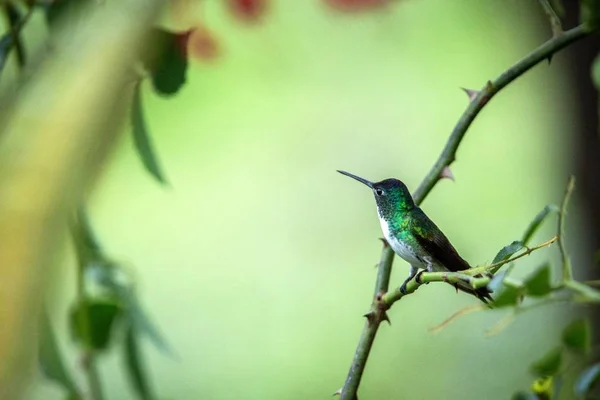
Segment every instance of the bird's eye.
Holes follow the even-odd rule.
[[[376,189],[376,191],[375,191],[378,196],[382,196],[384,193],[385,192],[381,189]]]

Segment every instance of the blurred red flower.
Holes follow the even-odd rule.
[[[258,20],[264,13],[267,6],[267,0],[228,0],[228,5],[231,12],[235,16],[240,20],[247,22],[254,22]]]
[[[369,11],[380,7],[391,2],[393,0],[323,0],[324,3],[333,8],[340,11],[349,12]]]
[[[220,53],[219,45],[213,34],[209,30],[204,27],[198,27],[192,31],[189,40],[189,48],[188,46],[189,54],[194,58],[207,61],[215,59]]]

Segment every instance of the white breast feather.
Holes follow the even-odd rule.
[[[380,223],[383,234],[388,243],[397,255],[412,265],[419,268],[427,268],[416,256],[409,246],[404,243],[400,241],[395,237],[391,235],[390,231],[389,226],[386,220],[380,217]]]

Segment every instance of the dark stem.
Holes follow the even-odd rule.
[[[457,149],[469,127],[478,114],[495,94],[536,65],[570,44],[592,34],[591,30],[580,25],[576,27],[550,39],[507,70],[494,80],[488,82],[482,90],[477,93],[461,116],[436,162],[431,169],[413,195],[416,204],[420,205],[436,184],[442,177],[442,172],[445,167],[449,167],[455,159]],[[341,400],[357,400],[357,392],[364,369],[374,340],[382,318],[373,318],[368,320],[364,327],[347,377],[344,385],[340,392]],[[381,255],[378,271],[375,299],[372,305],[370,314],[375,315],[380,314],[383,306],[378,294],[383,287],[377,287],[381,283],[385,283],[386,289],[389,282],[393,260],[394,252],[389,246],[384,246]]]
[[[4,14],[9,27],[9,33],[10,37],[6,39],[9,40],[9,47],[14,47],[17,62],[20,70],[24,69],[26,62],[26,57],[24,45],[20,35],[22,30],[32,14],[34,8],[30,6],[25,15],[21,17],[20,13],[16,6],[10,3],[4,4]]]

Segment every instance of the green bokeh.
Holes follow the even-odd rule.
[[[318,1],[274,2],[262,24],[250,27],[236,23],[221,2],[202,2],[198,16],[217,37],[222,55],[212,62],[193,62],[184,91],[172,99],[160,99],[144,86],[145,113],[171,187],[161,188],[143,170],[128,136],[124,139],[99,183],[91,205],[92,220],[108,252],[135,269],[142,299],[178,353],[176,361],[163,356],[149,345],[144,346],[153,385],[161,399],[225,400],[230,399],[326,399],[343,384],[370,302],[381,235],[371,192],[334,171],[341,168],[373,180],[398,177],[414,190],[435,159],[468,100],[458,87],[479,88],[551,35],[536,1],[422,0],[396,2],[379,12],[351,15],[333,12]],[[558,54],[550,65],[539,65],[500,94],[477,118],[460,149],[452,169],[457,182],[442,181],[422,205],[468,261],[475,265],[490,262],[501,247],[519,238],[529,222],[546,203],[558,201],[570,167],[563,154],[570,145],[566,132],[577,122],[571,119],[570,83],[565,79],[566,58]],[[436,335],[427,331],[461,308],[477,301],[445,285],[433,284],[402,300],[389,312],[393,324],[380,330],[363,379],[360,399],[504,399],[532,382],[527,367],[560,339],[562,309],[542,308],[521,317],[498,335],[486,338],[485,331],[503,317],[506,311],[475,313],[457,320]],[[128,399],[134,396],[128,391],[118,356],[101,360],[101,370],[109,399]],[[525,275],[555,252],[541,251],[520,262],[515,275]],[[71,300],[73,279],[67,262],[62,268],[63,309]],[[39,381],[33,390],[34,399],[60,399],[59,391]],[[408,265],[397,258],[391,279],[398,286],[408,272]],[[553,227],[544,227],[532,244],[549,239]]]

